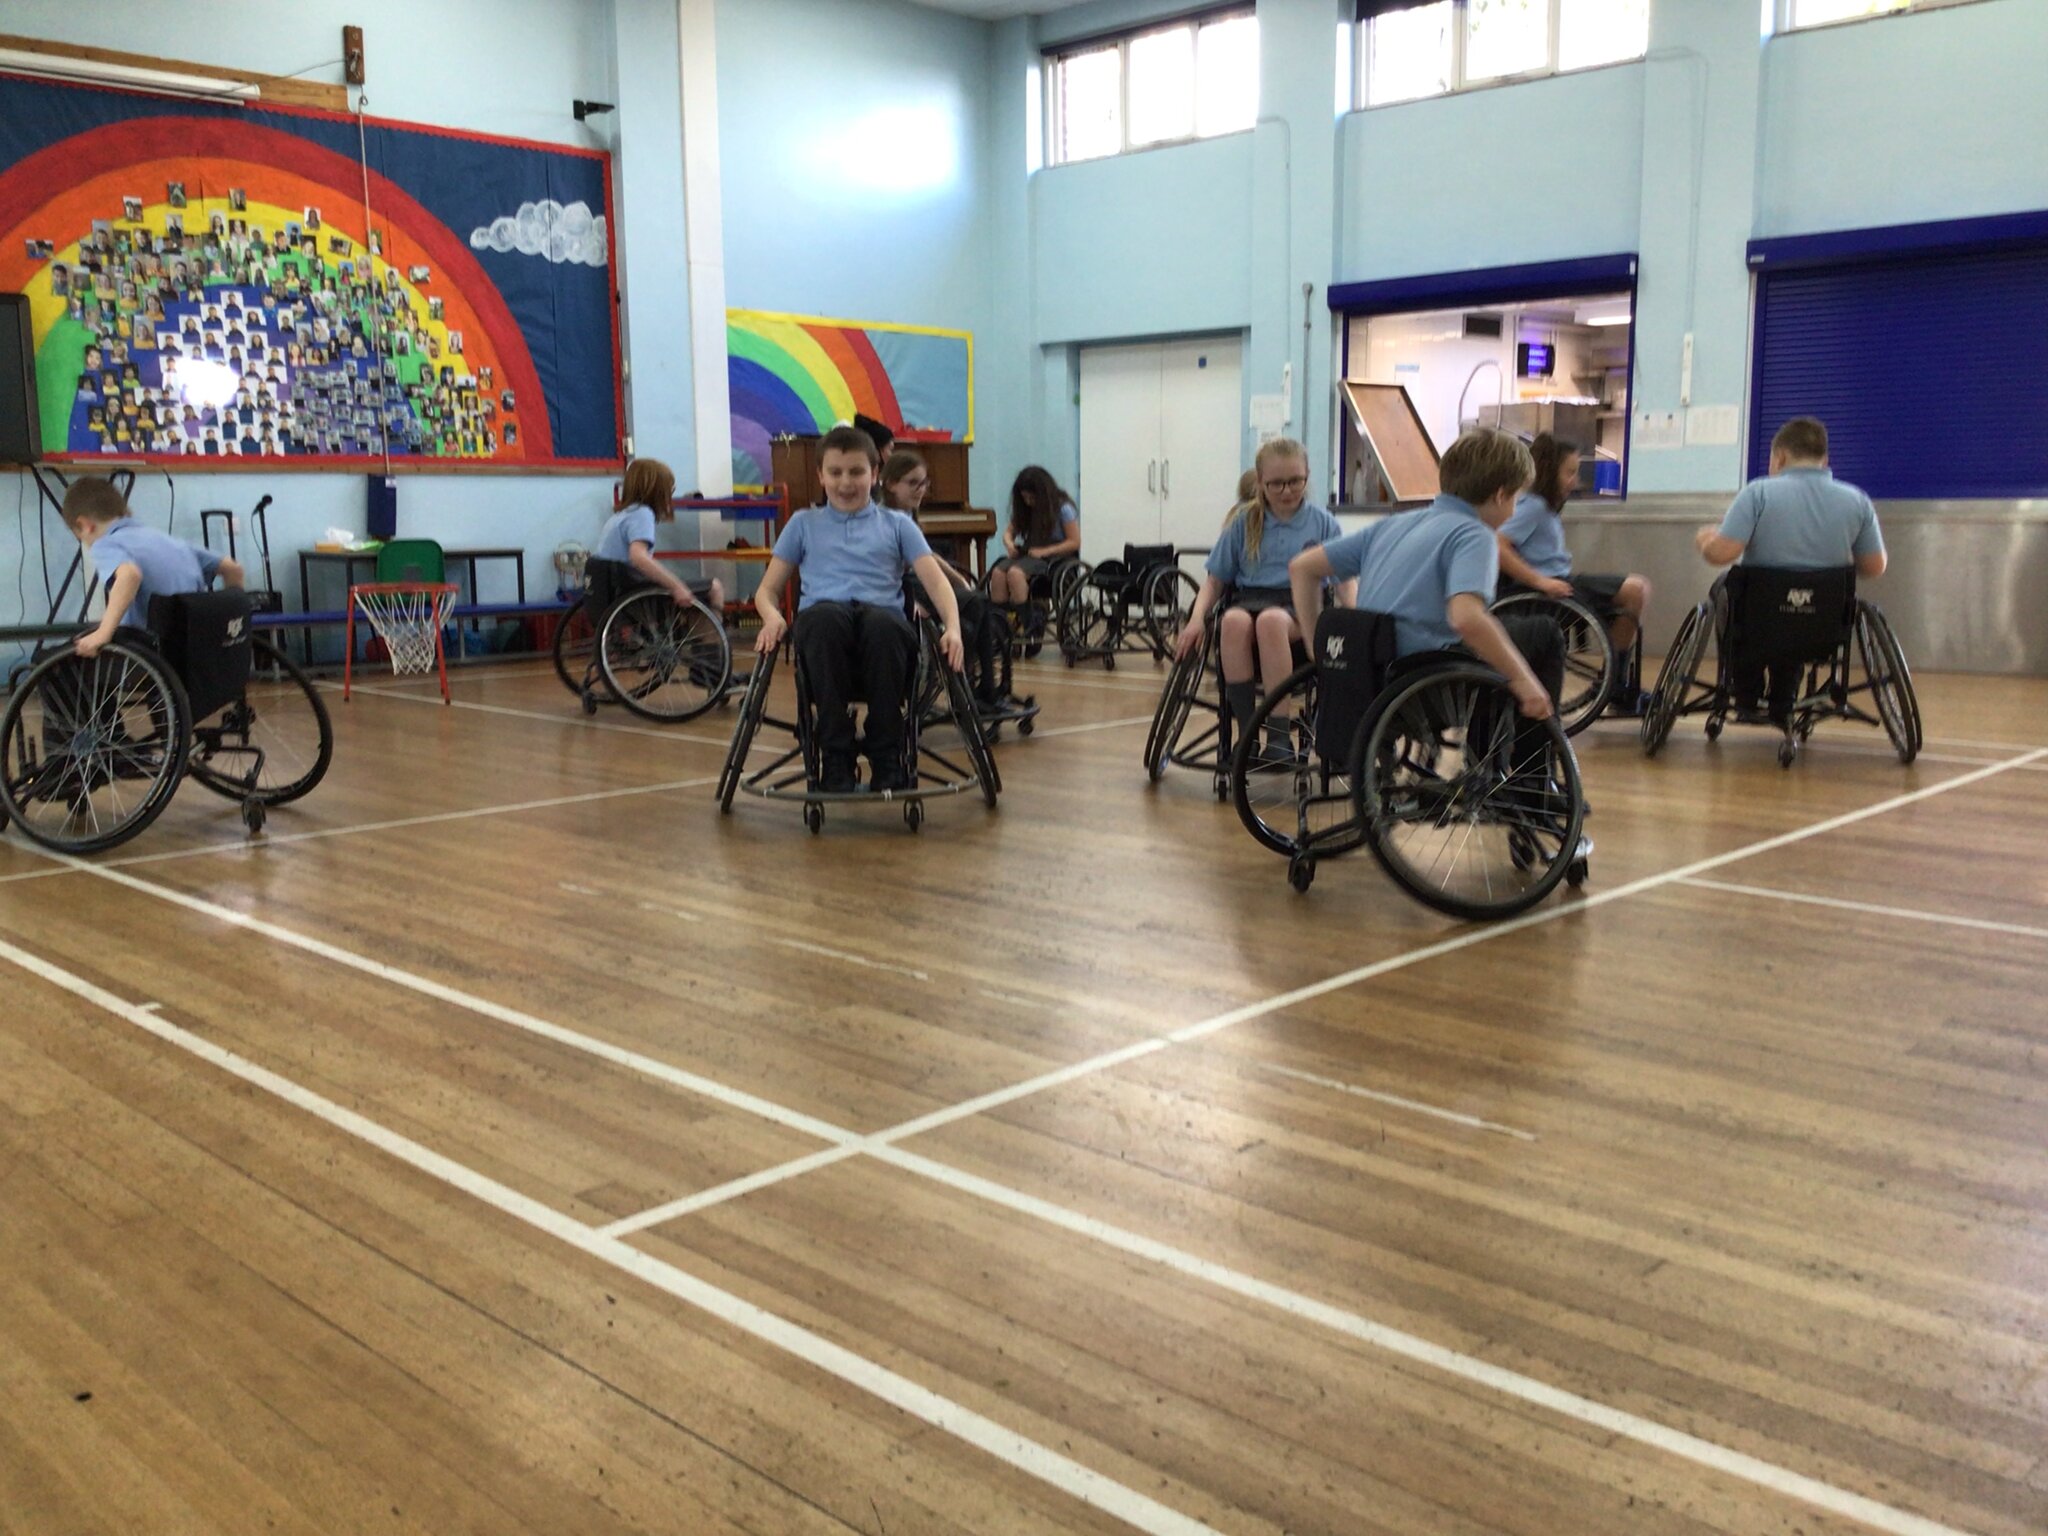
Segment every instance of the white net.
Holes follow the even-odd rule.
[[[453,585],[423,585],[353,587],[351,597],[385,646],[395,675],[422,674],[436,670],[441,632],[452,612],[456,591]]]

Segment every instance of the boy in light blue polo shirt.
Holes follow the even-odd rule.
[[[855,791],[856,742],[849,706],[857,696],[868,702],[863,749],[872,767],[871,788],[882,791],[908,787],[903,706],[916,649],[916,634],[904,615],[904,576],[913,570],[943,623],[942,648],[947,664],[957,671],[964,666],[964,646],[953,588],[913,518],[871,500],[879,457],[871,439],[854,427],[836,427],[820,441],[820,475],[828,503],[797,514],[781,533],[754,600],[763,625],[756,647],[763,655],[772,652],[788,627],[778,602],[792,570],[800,576],[800,599],[794,639],[816,711],[823,792]]]
[[[1533,480],[1533,464],[1527,447],[1510,434],[1482,427],[1463,434],[1441,457],[1439,497],[1426,509],[1395,515],[1295,558],[1289,566],[1294,601],[1301,632],[1313,636],[1327,580],[1358,578],[1356,607],[1394,618],[1397,655],[1405,656],[1463,646],[1505,677],[1523,715],[1531,720],[1547,719],[1563,683],[1563,639],[1554,620],[1535,616],[1498,619],[1488,611],[1498,578],[1498,546],[1493,532],[1507,521],[1519,493]]]
[[[1875,510],[1868,496],[1857,487],[1835,480],[1828,464],[1828,439],[1825,424],[1809,416],[1787,421],[1773,439],[1768,478],[1752,481],[1738,494],[1719,526],[1704,526],[1696,533],[1696,547],[1709,565],[1724,566],[1740,561],[1743,565],[1800,570],[1838,569],[1852,565],[1859,578],[1882,576],[1888,562]],[[1731,676],[1737,709],[1752,712],[1768,687],[1770,718],[1780,723],[1791,714],[1804,666],[1766,666],[1761,662],[1744,661]]]
[[[149,606],[152,598],[205,591],[217,574],[229,587],[242,588],[245,574],[239,563],[134,522],[123,494],[104,478],[86,477],[71,484],[61,506],[64,520],[92,560],[95,571],[106,586],[105,612],[96,628],[76,638],[74,648],[81,657],[95,657],[122,626],[149,630]]]

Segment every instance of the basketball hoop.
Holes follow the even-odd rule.
[[[421,675],[438,670],[443,703],[449,703],[443,633],[456,601],[457,587],[449,583],[400,582],[353,585],[349,588],[344,677],[344,701],[350,697],[356,615],[360,611],[387,649],[394,676]]]

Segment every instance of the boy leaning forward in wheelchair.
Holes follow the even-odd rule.
[[[229,588],[242,589],[246,577],[238,562],[134,522],[124,496],[106,479],[87,476],[70,485],[62,505],[64,521],[89,555],[107,589],[104,615],[95,628],[77,637],[73,646],[80,657],[95,658],[123,626],[148,631],[151,599],[206,591],[217,574]]]
[[[958,609],[951,585],[913,518],[873,501],[879,456],[872,440],[857,428],[841,426],[828,431],[820,443],[820,473],[827,504],[796,514],[779,537],[754,602],[763,623],[756,649],[766,656],[780,643],[787,626],[778,601],[793,569],[799,576],[800,598],[793,640],[815,710],[822,791],[839,794],[855,790],[856,739],[848,705],[862,697],[868,703],[864,739],[858,743],[873,767],[869,786],[878,791],[904,789],[908,782],[905,709],[917,656],[917,635],[905,614],[905,575],[914,572],[943,628],[941,647],[946,664],[957,672],[964,666],[964,646]]]
[[[1483,427],[1464,433],[1441,457],[1439,496],[1426,508],[1393,516],[1295,557],[1288,565],[1297,619],[1303,634],[1314,638],[1326,582],[1357,580],[1356,608],[1393,618],[1396,661],[1439,654],[1452,661],[1460,652],[1475,656],[1506,679],[1521,715],[1531,724],[1549,718],[1563,686],[1564,640],[1555,620],[1539,616],[1496,617],[1488,608],[1498,580],[1499,552],[1496,534],[1535,475],[1530,451],[1517,437]],[[1550,795],[1549,759],[1542,734],[1526,727],[1516,732],[1516,773],[1542,773],[1544,795]]]

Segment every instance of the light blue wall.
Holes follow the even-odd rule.
[[[1770,43],[1764,58],[1757,235],[1773,236],[2048,208],[2048,7],[2037,0],[1985,0],[1977,4],[1782,37]]]
[[[1341,237],[1336,280],[1357,281],[1613,253],[1636,249],[1643,175],[1643,64],[1632,64],[1353,113],[1341,122],[1338,189]]]

